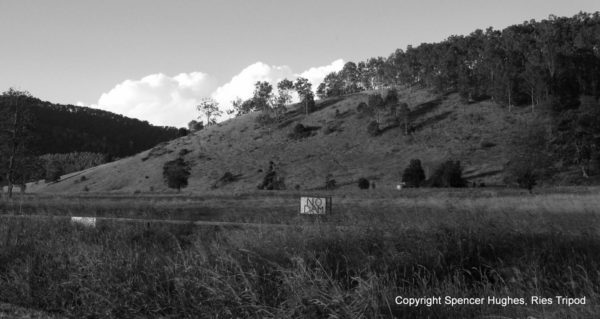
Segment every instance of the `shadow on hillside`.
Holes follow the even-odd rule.
[[[486,177],[496,175],[501,173],[505,170],[501,169],[498,169],[494,170],[486,171],[464,176],[464,178],[468,180],[470,179]]]
[[[432,100],[421,104],[417,106],[414,110],[410,111],[410,118],[414,120],[425,115],[426,114],[435,110],[443,101],[442,97],[434,100]]]
[[[447,111],[442,113],[426,119],[420,122],[415,124],[412,128],[414,131],[418,131],[426,127],[427,126],[432,125],[445,119],[452,113],[451,111]]]

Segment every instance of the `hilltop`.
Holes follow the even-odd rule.
[[[491,184],[502,183],[504,168],[508,160],[510,138],[518,123],[526,121],[531,115],[526,108],[514,110],[510,113],[490,100],[467,104],[455,93],[440,95],[427,90],[410,91],[406,89],[399,91],[400,102],[410,101],[410,116],[414,132],[407,136],[399,126],[384,130],[378,137],[367,134],[367,124],[373,120],[357,111],[358,104],[367,100],[372,91],[352,94],[347,96],[327,99],[318,102],[316,111],[305,116],[301,105],[291,106],[281,120],[268,125],[259,125],[256,120],[259,113],[246,114],[168,142],[164,142],[136,155],[63,177],[61,181],[47,185],[41,182],[29,184],[28,190],[35,192],[161,192],[169,190],[163,181],[162,170],[164,163],[180,156],[191,164],[191,174],[186,192],[224,191],[229,192],[246,192],[256,190],[272,160],[277,173],[285,178],[286,189],[310,190],[323,187],[327,175],[331,174],[339,186],[356,188],[356,181],[364,176],[381,188],[395,188],[401,178],[401,174],[411,159],[420,159],[428,177],[437,165],[448,159],[460,160],[464,168],[464,175],[471,182]],[[299,122],[310,129],[310,136],[295,140],[290,134]],[[222,177],[228,172],[233,176],[233,181],[223,181]]]

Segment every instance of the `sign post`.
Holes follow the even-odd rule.
[[[302,196],[300,199],[300,209],[299,213],[303,215],[327,215],[331,214],[332,204],[331,197],[319,196],[321,197],[313,196]]]

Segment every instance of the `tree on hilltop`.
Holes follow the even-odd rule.
[[[307,116],[308,114],[314,105],[314,96],[312,90],[312,84],[305,78],[299,77],[294,84],[294,87],[298,93],[302,101],[305,106],[305,112]]]
[[[200,105],[197,105],[197,110],[202,113],[205,117],[207,126],[216,124],[216,118],[222,115],[223,113],[219,108],[219,103],[214,100],[215,99],[209,98],[205,98],[201,100]]]

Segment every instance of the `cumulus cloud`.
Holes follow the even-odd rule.
[[[344,62],[341,58],[328,65],[315,67],[296,74],[290,67],[285,65],[279,66],[269,65],[262,62],[257,62],[245,68],[228,82],[218,87],[215,79],[207,74],[200,72],[182,73],[175,76],[169,76],[161,73],[149,75],[138,80],[127,80],[117,85],[108,92],[103,93],[94,107],[147,121],[155,125],[184,126],[190,121],[198,116],[195,106],[199,104],[202,98],[210,96],[220,104],[223,111],[231,109],[231,102],[238,97],[245,100],[252,96],[254,89],[254,84],[258,81],[267,81],[275,87],[278,82],[285,78],[293,80],[301,76],[306,78],[312,83],[314,91],[328,73],[341,70]]]
[[[188,122],[198,116],[195,107],[201,99],[210,95],[216,87],[216,81],[210,76],[201,72],[192,72],[190,73],[182,73],[171,77],[161,73],[149,75],[139,80],[127,80],[117,85],[107,93],[103,93],[95,107],[109,111],[144,120],[156,125],[181,126],[186,126]]]

